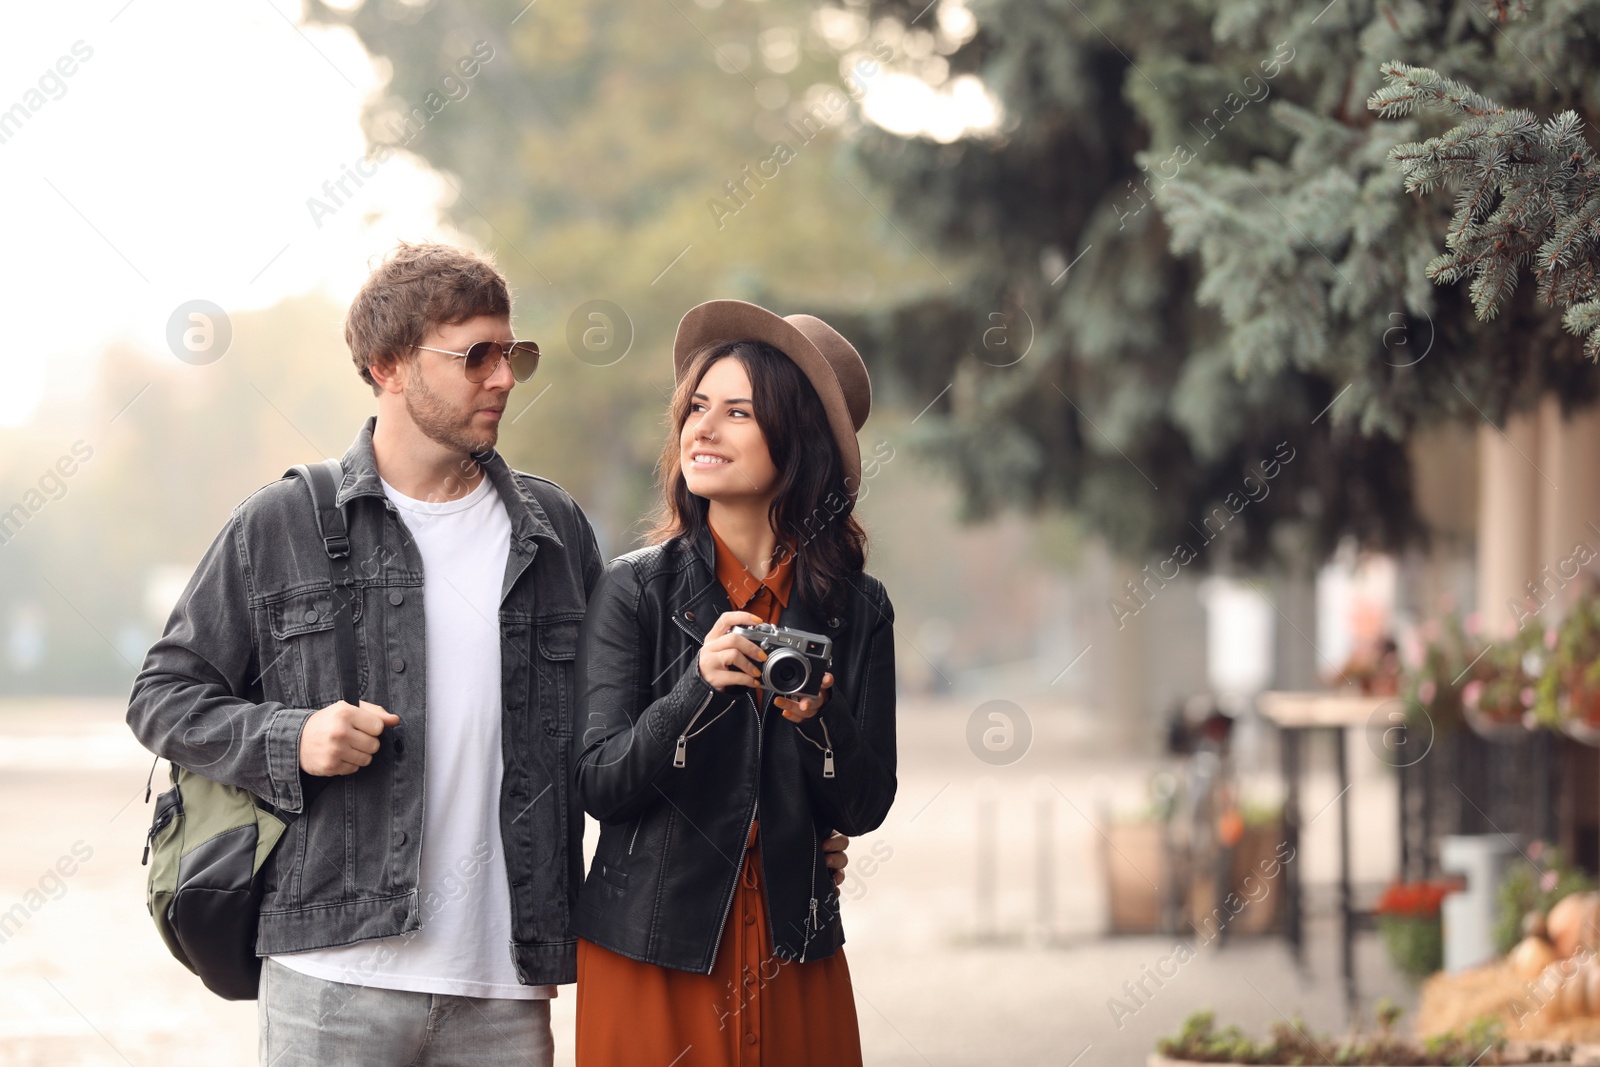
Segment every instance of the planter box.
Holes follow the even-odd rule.
[[[1106,830],[1105,839],[1108,846],[1102,850],[1106,873],[1110,931],[1114,934],[1151,934],[1160,932],[1162,927],[1162,895],[1172,893],[1173,875],[1163,841],[1163,823],[1149,822],[1112,823]]]
[[[1278,821],[1247,827],[1231,858],[1230,887],[1237,899],[1233,908],[1227,908],[1209,879],[1194,877],[1179,887],[1186,864],[1181,844],[1175,844],[1170,855],[1164,841],[1164,825],[1155,821],[1114,823],[1106,828],[1102,853],[1106,874],[1110,932],[1114,934],[1155,934],[1163,931],[1163,904],[1170,900],[1176,909],[1177,937],[1196,936],[1209,941],[1225,923],[1228,936],[1257,935],[1274,931],[1281,913],[1279,899],[1284,875],[1280,865],[1275,878],[1265,879],[1263,871],[1272,868],[1276,852],[1283,839],[1282,823]],[[1251,901],[1240,908],[1238,901]]]
[[[1547,1054],[1567,1054],[1570,1058],[1556,1060],[1533,1061],[1510,1060],[1506,1067],[1600,1067],[1600,1045],[1572,1045],[1559,1042],[1539,1041],[1512,1041],[1507,1043],[1506,1052],[1510,1054],[1540,1052]],[[1210,1063],[1172,1059],[1157,1053],[1150,1053],[1147,1060],[1147,1067],[1246,1067],[1238,1064]]]
[[[1232,881],[1232,890],[1239,899],[1251,901],[1229,922],[1227,930],[1230,936],[1262,935],[1275,931],[1280,913],[1280,899],[1284,876],[1281,864],[1277,864],[1275,877],[1266,878],[1264,872],[1274,868],[1278,848],[1285,838],[1281,819],[1245,828],[1243,834],[1232,855],[1230,876]],[[1201,913],[1190,921],[1197,921],[1205,913]]]
[[[1202,1063],[1194,1061],[1170,1059],[1152,1052],[1147,1061],[1147,1067],[1246,1067],[1246,1065],[1217,1063],[1216,1062]],[[1508,1067],[1582,1067],[1586,1065],[1600,1064],[1600,1059],[1576,1059],[1575,1060],[1545,1061],[1536,1064],[1530,1061],[1524,1064],[1513,1064]]]

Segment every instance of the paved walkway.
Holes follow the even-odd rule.
[[[1193,1009],[1206,1006],[1260,1034],[1284,1015],[1301,1014],[1319,1029],[1343,1029],[1331,926],[1313,930],[1310,975],[1296,975],[1280,942],[1236,939],[1220,950],[1203,950],[1157,986],[1146,970],[1173,954],[1177,942],[1161,938],[1101,939],[1105,904],[1099,871],[1100,840],[1088,820],[1104,801],[1129,805],[1141,796],[1151,765],[1097,754],[1088,726],[1069,713],[1033,713],[1034,743],[1025,758],[1008,767],[985,765],[966,747],[967,707],[902,709],[900,798],[885,827],[854,845],[856,880],[848,885],[844,910],[867,1061],[876,1064],[1041,1064],[1132,1067]],[[0,1065],[132,1064],[136,1067],[223,1067],[255,1063],[255,1005],[217,1001],[163,951],[146,912],[140,852],[149,814],[141,800],[149,761],[121,724],[121,708],[111,702],[0,705],[0,819],[7,846],[0,855],[0,912],[26,917],[0,936]],[[1362,831],[1355,836],[1358,874],[1381,878],[1392,861],[1391,796],[1382,777],[1359,778],[1352,796]],[[1414,1003],[1414,994],[1388,970],[1378,943],[1369,936],[1358,946],[1363,992]],[[1332,819],[1319,819],[1302,850],[1303,869],[1312,880],[1328,877]],[[557,1047],[570,1063],[573,999],[569,991],[556,1002]],[[1040,925],[1039,835],[1048,842],[1047,925]],[[1312,780],[1312,810],[1334,795],[1330,782]],[[993,891],[980,897],[980,872],[993,867]],[[76,859],[67,878],[52,873],[62,856]],[[1123,984],[1142,982],[1145,991],[1131,997]],[[992,802],[992,822],[979,815]]]

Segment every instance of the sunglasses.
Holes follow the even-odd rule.
[[[536,372],[540,356],[539,346],[533,341],[513,340],[508,342],[490,341],[475,342],[463,353],[417,345],[416,348],[447,355],[463,360],[463,370],[468,382],[479,383],[485,381],[496,372],[502,360],[508,362],[516,382],[527,382]]]

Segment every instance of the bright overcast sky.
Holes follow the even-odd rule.
[[[352,295],[366,274],[368,258],[399,239],[440,236],[440,210],[455,194],[440,178],[408,156],[396,155],[319,229],[305,202],[367,151],[358,121],[363,104],[380,86],[377,70],[352,32],[303,26],[299,0],[103,0],[97,3],[12,6],[0,37],[0,198],[5,207],[5,249],[0,268],[8,343],[0,348],[0,426],[24,425],[45,393],[83,391],[107,341],[126,339],[153,359],[171,359],[164,341],[167,319],[179,305],[202,298],[233,312],[269,306],[287,296],[319,288],[342,300]],[[905,76],[890,76],[868,90],[868,117],[900,133],[922,126],[944,141],[994,118],[992,107],[975,83],[947,86],[943,96]]]
[[[20,128],[0,125],[0,202],[5,203],[5,256],[0,258],[0,290],[6,294],[8,344],[0,347],[0,425],[24,424],[46,389],[77,391],[106,341],[125,337],[156,358],[172,358],[163,341],[167,317],[181,303],[205,298],[231,312],[271,305],[285,296],[320,287],[340,296],[351,294],[365,275],[367,258],[399,237],[437,234],[438,208],[454,193],[408,157],[394,156],[343,208],[316,227],[305,201],[366,151],[358,120],[362,104],[379,85],[375,67],[354,36],[344,30],[298,27],[299,3],[282,0],[112,0],[95,4],[32,5],[7,11],[0,53],[0,116],[19,103],[32,112]],[[71,77],[50,76],[63,56]]]

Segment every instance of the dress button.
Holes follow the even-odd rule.
[[[391,668],[393,672],[398,673],[403,671],[405,666],[405,662],[403,658],[397,656],[391,659]]]
[[[308,609],[305,613],[304,618],[307,623],[314,623],[318,618],[318,612],[314,609]]]
[[[758,1041],[756,1035],[752,1033],[747,1033],[745,1036],[745,1043],[752,1045]]]
[[[755,916],[747,914],[744,918],[745,925],[753,925],[755,921]]]
[[[399,591],[393,591],[389,593],[388,599],[391,605],[398,606],[403,602],[404,598],[403,594]]]

